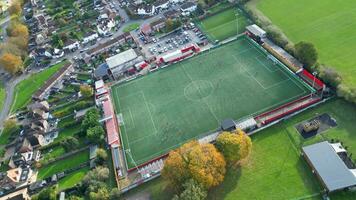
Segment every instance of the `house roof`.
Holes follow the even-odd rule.
[[[356,186],[356,178],[349,168],[345,165],[344,161],[340,158],[333,148],[329,142],[326,141],[303,147],[302,149],[309,162],[316,171],[320,177],[326,188],[329,192],[346,188],[352,186]]]
[[[124,33],[120,35],[115,38],[104,43],[100,44],[93,48],[87,51],[88,54],[91,55],[95,53],[104,48],[105,48],[109,47],[113,45],[119,41],[128,37],[131,36],[130,33]]]
[[[155,21],[150,24],[152,27],[159,25],[162,25],[160,24],[165,23],[165,19],[163,18],[161,18]]]
[[[137,56],[136,52],[132,49],[130,49],[128,50],[113,56],[106,59],[106,63],[107,63],[109,68],[112,69],[123,64],[132,60],[138,57]]]
[[[194,6],[196,6],[196,4],[192,2],[187,2],[181,5],[181,9],[186,10],[184,9],[188,9]]]

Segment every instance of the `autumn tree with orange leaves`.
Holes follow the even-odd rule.
[[[250,137],[243,132],[243,131],[239,129],[232,133],[228,132],[224,132],[220,134],[217,138],[216,143],[216,145],[219,150],[224,156],[226,160],[226,161],[229,165],[233,165],[237,164],[240,160],[244,159],[250,154],[252,146],[252,143]]]
[[[182,189],[182,185],[189,179],[193,179],[203,186],[206,189],[219,185],[223,181],[226,170],[226,165],[225,160],[222,154],[216,149],[214,145],[210,144],[200,144],[196,141],[192,141],[185,144],[179,148],[170,152],[168,157],[165,161],[163,170],[162,171],[162,177],[170,182],[173,187],[179,190]]]
[[[20,71],[22,71],[23,67],[22,64],[22,60],[20,56],[17,56],[10,53],[5,53],[1,55],[0,60],[0,65],[7,71],[12,74],[14,74]]]

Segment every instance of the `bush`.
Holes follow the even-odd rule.
[[[335,71],[335,69],[330,67],[324,66],[320,65],[322,66],[319,66],[319,74],[320,78],[331,85],[332,87],[337,88],[337,86],[341,83],[342,79],[340,75]]]
[[[61,141],[60,143],[64,148],[66,151],[67,152],[73,151],[72,150],[77,148],[79,146],[79,142],[78,139],[75,138],[70,136],[71,137],[68,137]]]

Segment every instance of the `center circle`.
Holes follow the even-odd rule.
[[[184,94],[187,99],[195,101],[204,99],[205,98],[209,96],[213,91],[213,86],[211,82],[206,80],[195,80],[188,84],[184,89]]]

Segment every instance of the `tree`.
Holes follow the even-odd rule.
[[[9,36],[14,37],[22,37],[26,39],[28,39],[29,35],[29,32],[27,26],[18,22],[16,22],[12,23],[9,27],[9,34],[10,32]]]
[[[4,121],[4,130],[11,130],[15,128],[16,126],[16,120],[14,119],[8,119]]]
[[[90,192],[89,195],[89,199],[92,200],[109,200],[109,192],[106,187],[101,187],[103,188],[99,188],[97,192]]]
[[[109,170],[108,168],[99,166],[92,170],[87,173],[84,177],[82,181],[83,181],[84,185],[90,186],[90,182],[95,181],[104,182],[108,180],[109,176]]]
[[[332,86],[336,88],[342,81],[342,78],[333,68],[325,66],[320,66],[320,71],[319,75],[321,78]]]
[[[27,50],[28,44],[28,39],[27,39],[23,37],[9,37],[8,40],[8,42],[13,44],[17,46],[19,48],[25,50]]]
[[[220,152],[218,152],[214,145],[210,144],[200,144],[196,141],[192,141],[185,144],[176,150],[170,152],[168,157],[165,161],[164,167],[162,171],[162,177],[169,181],[171,185],[177,189],[181,188],[183,183],[192,178],[200,184],[205,188],[208,189],[219,184],[223,181],[226,170],[225,168],[226,164],[224,158]]]
[[[306,68],[311,69],[316,63],[318,58],[318,54],[316,49],[312,43],[301,41],[295,45],[296,55],[299,60],[303,63]]]
[[[64,148],[67,152],[68,152],[74,149],[79,146],[79,142],[78,139],[74,138],[76,137],[69,136],[67,137],[60,142],[60,143]]]
[[[100,148],[99,147],[96,151],[97,157],[97,162],[102,165],[102,163],[103,165],[105,161],[107,161],[108,156],[106,151],[104,149]]]
[[[32,199],[41,200],[56,200],[57,198],[57,187],[55,186],[51,187],[50,187],[43,190],[35,197],[30,198]]]
[[[165,24],[167,32],[168,32],[172,30],[173,30],[173,24],[174,24],[172,19],[170,18],[168,18],[165,22]]]
[[[8,9],[9,14],[12,15],[20,15],[22,10],[20,2],[17,1],[13,1],[13,2]]]
[[[87,85],[81,85],[80,88],[80,93],[85,97],[91,97],[93,94],[93,90],[91,86]]]
[[[179,195],[175,195],[173,199],[174,200],[201,200],[206,199],[207,195],[207,191],[203,188],[203,186],[193,179],[191,179],[186,182],[186,183],[183,184],[184,191]]]
[[[82,131],[82,132],[86,133],[87,130],[91,127],[100,126],[99,120],[100,116],[100,115],[97,109],[94,108],[86,112],[86,113],[83,120],[81,125]]]
[[[5,70],[12,74],[16,74],[18,72],[23,70],[22,61],[21,57],[14,55],[10,53],[4,53],[0,58],[0,65],[2,65]]]
[[[218,136],[216,141],[216,145],[219,150],[224,156],[226,160],[226,161],[229,165],[233,165],[237,164],[240,160],[246,158],[249,154],[251,150],[252,145],[251,140],[243,131],[239,130],[235,133],[223,132]]]
[[[97,126],[88,128],[87,131],[87,135],[88,139],[92,142],[98,142],[98,140],[102,139],[103,136],[105,132],[103,128],[101,128],[103,127],[99,125]]]
[[[110,193],[109,198],[111,200],[116,200],[120,199],[121,194],[120,190],[117,189],[119,188],[113,188]]]

